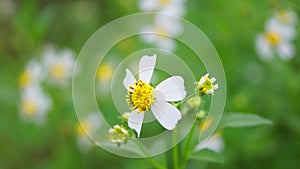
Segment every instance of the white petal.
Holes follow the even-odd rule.
[[[295,47],[293,45],[288,43],[283,43],[285,44],[280,44],[278,47],[277,53],[278,51],[278,56],[283,60],[287,60],[285,61],[289,60],[293,58],[295,53]]]
[[[176,125],[181,118],[182,116],[179,110],[174,106],[166,102],[157,100],[152,104],[151,109],[154,115],[159,122],[165,129],[169,130],[173,130],[176,126]]]
[[[134,82],[136,82],[136,80],[134,76],[133,75],[130,70],[126,69],[126,75],[123,81],[124,88],[125,87],[128,91],[129,87],[129,86],[133,85]]]
[[[158,85],[155,89],[155,93],[154,93],[157,99],[158,98],[159,100],[168,101],[179,101],[185,98],[186,94],[185,88],[184,85],[184,79],[180,76],[174,76],[167,79],[166,79],[159,84]]]
[[[152,76],[156,61],[156,54],[152,55],[154,56],[148,56],[146,55],[141,58],[139,65],[139,79],[143,81],[144,82],[149,84],[150,81]]]
[[[158,35],[160,37],[155,36],[157,37],[156,42],[156,44],[159,48],[164,49],[170,51],[174,51],[176,47],[176,44],[174,40],[170,38]]]
[[[128,122],[128,126],[136,131],[138,135],[139,138],[140,134],[140,133],[144,117],[144,113],[143,113],[136,111],[132,111],[129,117]]]
[[[272,49],[267,39],[266,40],[263,34],[259,34],[257,37],[256,42],[255,40],[256,50],[261,59],[265,61],[269,61],[273,58],[273,54]]]

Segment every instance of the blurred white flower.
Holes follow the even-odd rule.
[[[285,25],[281,24],[277,19],[271,18],[272,19],[268,20],[265,26],[265,32],[258,35],[255,42],[256,48],[256,50],[261,59],[265,61],[270,61],[274,56],[276,54],[283,60],[289,60],[293,58],[295,54],[295,48],[291,41],[296,38],[296,31],[294,27],[292,26]]]
[[[28,87],[22,91],[21,98],[20,112],[21,118],[25,120],[32,121],[40,125],[44,125],[46,118],[46,116],[52,104],[51,100],[50,99],[47,95],[46,96],[38,85]]]
[[[276,19],[282,24],[288,26],[295,26],[298,22],[298,17],[296,12],[292,10],[288,9],[286,10],[280,10],[275,12],[274,17]]]
[[[95,112],[88,115],[86,119],[80,123],[77,124],[77,129],[76,127],[77,133],[77,141],[79,148],[82,152],[86,152],[94,145],[89,136],[91,137],[95,137],[97,131],[100,127],[102,123],[102,121],[98,113]]]
[[[183,31],[183,27],[181,22],[177,19],[171,17],[159,15],[157,15],[154,20],[154,24],[145,26],[142,30],[143,34],[141,36],[142,40],[146,42],[146,43],[153,44],[160,48],[172,51],[174,50],[176,46],[176,42],[171,38],[174,37],[179,36]]]
[[[27,65],[24,71],[25,72],[22,72],[20,76],[19,83],[20,87],[23,89],[33,85],[38,85],[42,79],[42,68],[40,64],[35,60],[31,60]]]
[[[224,142],[222,138],[220,133],[217,133],[210,138],[197,145],[195,149],[193,150],[195,151],[199,151],[205,149],[209,149],[219,153],[224,149]]]
[[[49,46],[47,46],[43,56],[43,62],[45,67],[46,73],[47,81],[52,84],[62,86],[68,85],[72,77],[73,72],[73,68],[75,64],[75,61],[74,54],[71,50],[67,49],[62,50],[58,52],[55,51],[53,47]]]
[[[180,16],[184,15],[185,11],[185,1],[187,0],[140,0],[139,5],[139,7],[142,11],[147,12],[162,12],[173,15]]]
[[[139,78],[137,81],[134,76],[130,71],[131,70],[126,69],[126,75],[123,81],[124,86],[128,92],[126,98],[128,105],[131,106],[131,112],[128,121],[128,126],[136,131],[139,138],[144,116],[145,111],[151,110],[155,117],[158,121],[165,129],[169,130],[173,130],[176,126],[177,122],[181,119],[182,116],[179,110],[174,106],[167,101],[180,101],[185,98],[186,94],[184,83],[184,79],[180,76],[173,76],[163,81],[154,88],[149,84],[153,73],[156,62],[156,55],[151,56],[147,56],[147,55],[142,57],[139,63]]]

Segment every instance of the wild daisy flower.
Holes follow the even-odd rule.
[[[30,121],[33,121],[40,125],[44,124],[46,116],[50,108],[52,103],[48,96],[44,94],[40,87],[38,86],[30,86],[22,91],[21,97],[20,114],[22,119]]]
[[[77,124],[76,128],[77,136],[77,141],[79,148],[82,152],[86,152],[87,150],[93,146],[93,144],[88,135],[92,137],[93,137],[96,135],[96,131],[98,130],[102,123],[102,121],[99,117],[98,113],[95,112],[88,115],[82,122]]]
[[[61,51],[57,52],[51,47],[50,48],[49,45],[44,54],[43,59],[46,70],[46,74],[49,79],[48,79],[51,84],[60,85],[65,85],[69,83],[71,79],[75,62],[74,54],[71,50],[65,49]]]
[[[159,47],[167,50],[172,51],[175,49],[176,45],[175,41],[171,37],[167,37],[167,35],[173,36],[175,37],[179,35],[183,32],[182,24],[180,21],[170,17],[164,16],[160,16],[155,17],[154,24],[145,26],[142,30],[142,32],[151,33],[159,33],[157,34],[143,34],[141,37],[143,41],[150,44],[154,44]]]
[[[265,26],[265,32],[258,35],[255,42],[257,52],[262,60],[266,60],[267,61],[271,60],[274,56],[276,53],[281,59],[285,60],[289,60],[294,57],[295,53],[295,48],[291,41],[295,38],[296,34],[295,28],[290,26],[283,26],[281,23],[274,19],[269,19]]]
[[[185,13],[185,9],[184,4],[186,0],[140,0],[139,5],[139,7],[142,11],[147,12],[163,12],[169,14],[180,16],[181,16]]]
[[[35,60],[31,60],[27,65],[24,71],[25,72],[22,72],[20,76],[19,83],[20,87],[23,89],[30,86],[34,85],[38,85],[40,82],[42,78],[42,68],[40,64]]]
[[[184,83],[184,79],[180,76],[173,76],[164,80],[154,88],[154,87],[149,84],[153,73],[156,61],[156,55],[150,56],[146,56],[148,55],[142,57],[139,63],[139,77],[137,81],[133,74],[126,68],[126,75],[123,81],[124,87],[128,90],[127,99],[128,104],[131,108],[131,113],[128,120],[128,124],[130,128],[134,129],[137,133],[139,138],[144,116],[145,111],[151,110],[155,117],[158,121],[165,129],[169,130],[173,130],[176,126],[177,122],[181,119],[182,116],[179,110],[174,106],[167,101],[180,101],[185,98],[186,94]]]
[[[119,145],[121,144],[125,144],[127,141],[129,134],[129,132],[121,125],[117,125],[113,126],[113,128],[109,129],[109,135],[111,142],[112,142]]]
[[[199,89],[199,90],[202,94],[209,95],[213,95],[216,89],[218,89],[218,84],[213,84],[216,82],[216,78],[215,77],[209,78],[209,73],[206,74],[200,78],[199,82],[197,82],[197,89]]]

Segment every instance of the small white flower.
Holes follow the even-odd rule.
[[[158,15],[157,15],[154,20],[154,24],[152,25],[145,26],[142,30],[142,32],[146,33],[141,36],[142,40],[143,40],[147,43],[152,44],[154,44],[159,47],[167,50],[172,51],[175,49],[176,45],[175,41],[172,38],[172,36],[175,37],[181,34],[183,31],[182,23],[178,20],[174,18],[166,16]],[[159,34],[154,34],[154,33],[158,33]]]
[[[24,72],[21,73],[20,78],[20,87],[24,89],[24,88],[35,85],[38,85],[42,79],[42,68],[40,64],[35,60],[31,60],[27,65],[24,71]]]
[[[155,117],[158,121],[165,129],[169,130],[173,130],[178,122],[182,116],[179,110],[174,106],[167,101],[180,101],[185,98],[186,94],[184,83],[184,79],[180,76],[173,76],[163,81],[154,88],[149,84],[153,73],[156,61],[156,55],[150,56],[146,56],[148,55],[142,57],[139,63],[139,78],[140,79],[136,80],[133,74],[127,69],[125,78],[123,82],[124,87],[128,90],[127,101],[131,107],[132,111],[129,117],[128,122],[129,127],[135,130],[139,138],[144,116],[144,112],[151,109],[151,110]]]
[[[20,114],[22,119],[30,121],[33,121],[38,124],[41,125],[45,123],[45,119],[48,112],[50,108],[52,103],[48,96],[45,95],[39,86],[31,86],[22,91],[21,97]]]
[[[139,5],[139,7],[142,11],[147,12],[163,12],[168,14],[180,16],[184,15],[185,11],[185,9],[184,5],[186,0],[140,0]]]
[[[224,142],[222,138],[220,133],[218,133],[212,136],[212,137],[201,143],[197,145],[194,151],[199,151],[205,149],[209,149],[219,153],[223,150],[224,146]]]
[[[75,62],[74,54],[71,50],[67,49],[62,50],[58,52],[57,52],[50,46],[49,45],[44,54],[43,59],[46,70],[46,74],[49,79],[48,79],[51,84],[60,85],[66,85],[70,82],[72,75]]]
[[[216,82],[216,78],[215,77],[209,78],[209,73],[206,74],[200,78],[199,82],[197,82],[197,87],[203,95],[204,94],[209,95],[213,95],[215,91],[215,90],[219,88],[218,84],[213,84]]]
[[[109,133],[110,141],[116,144],[118,144],[119,147],[121,145],[119,144],[124,144],[126,143],[129,136],[129,132],[121,125],[122,126],[118,125],[114,125],[112,129],[111,127],[108,132]]]
[[[279,57],[284,60],[289,60],[294,57],[295,53],[295,48],[291,42],[295,37],[296,35],[296,31],[294,27],[288,26],[282,26],[278,21],[274,19],[270,19],[266,24],[265,28],[265,32],[258,35],[255,42],[257,52],[262,60],[268,61],[272,59],[276,53]]]
[[[88,115],[86,119],[80,123],[77,124],[77,141],[79,148],[82,152],[85,152],[89,150],[93,145],[93,144],[88,135],[91,137],[95,137],[96,133],[96,132],[100,127],[102,123],[102,121],[98,113],[95,112]]]

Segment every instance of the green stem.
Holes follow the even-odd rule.
[[[178,103],[173,103],[174,106],[178,108],[180,107],[182,103],[193,97],[198,95],[198,93],[194,93],[189,96],[185,98]]]
[[[184,169],[185,166],[187,161],[190,154],[190,146],[193,136],[194,130],[196,125],[196,121],[194,121],[194,122],[191,129],[187,139],[186,145],[185,146],[183,155],[181,168]]]
[[[179,158],[178,153],[179,149],[178,151],[178,146],[176,142],[177,140],[177,129],[174,129],[173,134],[173,144],[176,144],[174,148],[173,149],[173,168],[175,169],[179,169],[179,164],[178,160]]]
[[[153,166],[154,166],[158,169],[166,169],[166,167],[162,165],[158,162],[151,156],[150,155],[143,146],[144,145],[141,145],[139,141],[135,139],[134,139],[136,143],[141,150],[145,155],[149,157],[150,158],[146,158],[147,160],[151,162]]]

